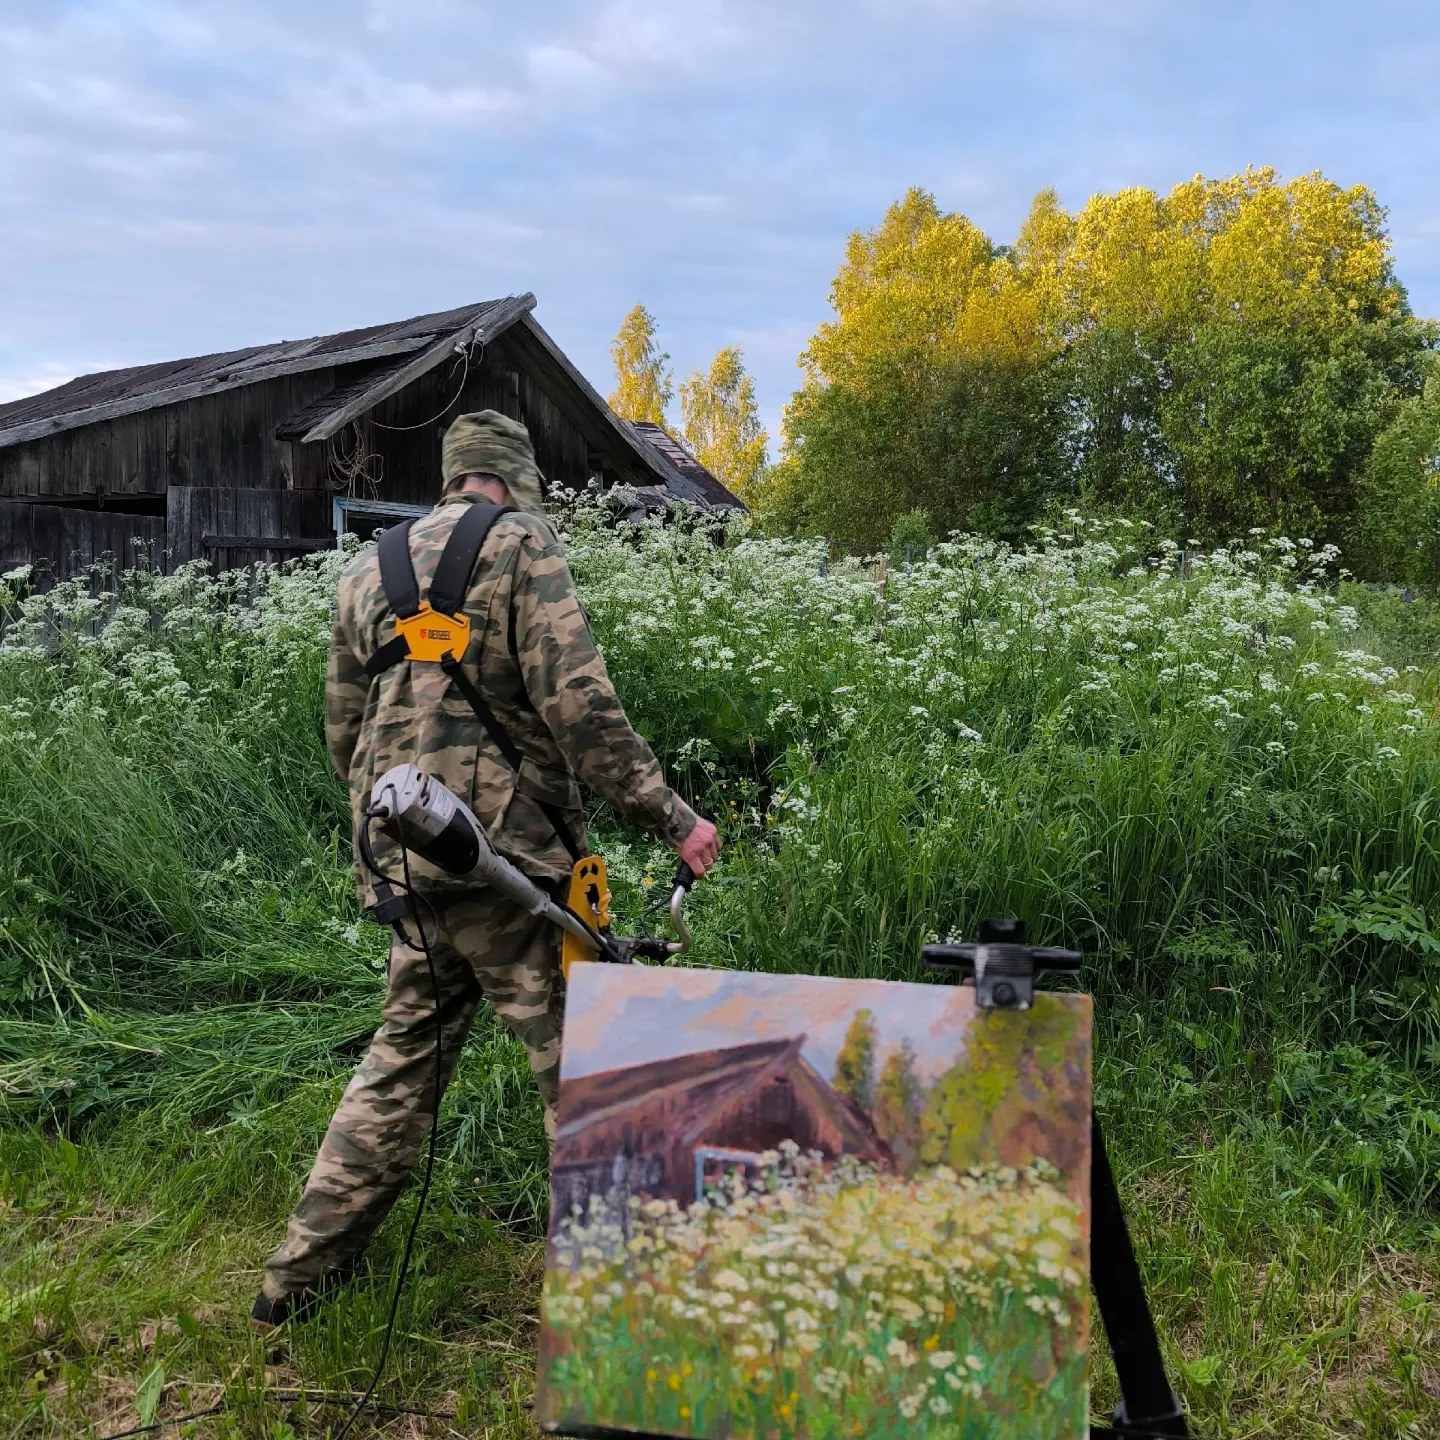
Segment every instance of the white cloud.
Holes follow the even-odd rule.
[[[610,78],[606,68],[594,58],[575,46],[567,44],[546,43],[529,48],[526,58],[527,73],[532,83],[542,90],[592,92],[603,88]]]
[[[191,128],[188,118],[173,105],[139,88],[112,78],[46,75],[29,77],[21,81],[14,92],[17,98],[32,102],[33,107],[72,126],[97,123],[169,137],[184,133]]]
[[[1440,138],[1440,97],[1411,63],[1404,88],[1386,82],[1396,55],[1436,54],[1440,16],[1415,13],[1367,32],[1339,0],[1279,0],[1260,16],[1241,0],[1170,8],[1113,0],[563,0],[521,7],[483,0],[114,0],[86,5],[8,0],[0,27],[0,331],[0,364],[11,387],[83,369],[97,349],[132,363],[374,322],[513,290],[535,289],[543,321],[603,391],[608,387],[607,343],[625,308],[642,298],[658,316],[681,374],[736,339],[744,344],[771,427],[796,381],[795,356],[820,319],[848,231],[871,223],[911,183],[926,185],[1002,239],[1012,236],[1037,188],[1053,182],[1072,206],[1097,188],[1135,182],[1166,186],[1200,169],[1217,174],[1255,160],[1373,181],[1392,212],[1399,270],[1421,311],[1440,311],[1440,258],[1429,186]],[[1251,43],[1262,21],[1285,45]]]
[[[470,84],[439,85],[413,80],[398,80],[370,66],[355,65],[344,76],[312,91],[307,106],[313,118],[323,123],[337,122],[360,130],[413,122],[459,124],[511,113],[519,107],[519,98],[513,90]]]
[[[30,371],[13,374],[0,373],[0,405],[39,393],[65,383],[81,372],[69,370],[64,366],[52,364],[43,364]],[[105,367],[96,365],[96,369]]]
[[[677,71],[688,79],[708,75],[720,60],[764,50],[769,39],[763,22],[769,8],[740,3],[719,3],[715,0],[613,0],[599,8],[586,41],[587,48],[612,70],[636,72]]]

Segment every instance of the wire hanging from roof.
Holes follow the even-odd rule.
[[[432,425],[444,417],[461,398],[468,378],[472,350],[478,345],[480,353],[476,360],[477,370],[484,353],[484,340],[474,340],[463,348],[464,367],[460,382],[453,397],[438,413],[424,421],[409,425],[388,425],[373,419],[370,421],[378,428],[393,432],[401,432],[417,430]],[[452,365],[451,375],[456,365]]]
[[[353,498],[377,499],[384,476],[384,456],[367,449],[364,432],[360,421],[355,419],[328,441],[327,452],[331,491],[335,493],[344,493]]]

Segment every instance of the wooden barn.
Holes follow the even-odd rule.
[[[892,1157],[864,1111],[836,1091],[802,1056],[805,1035],[689,1054],[658,1062],[605,1071],[563,1082],[560,1101],[559,1128],[552,1163],[552,1223],[594,1194],[626,1193],[691,1203],[705,1183],[732,1166],[753,1167],[759,1154],[791,1139],[805,1151],[818,1150],[829,1159],[844,1154],[884,1163]]]
[[[441,436],[454,415],[491,407],[526,423],[544,476],[569,487],[627,485],[637,493],[632,513],[679,499],[703,508],[738,508],[741,502],[662,431],[621,421],[534,319],[535,296],[526,294],[339,334],[91,375],[0,407],[0,570],[34,562],[61,578],[109,554],[123,567],[145,554],[166,569],[199,558],[223,569],[336,545],[345,531],[364,533],[430,507],[438,496]]]

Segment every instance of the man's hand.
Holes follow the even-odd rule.
[[[697,877],[702,876],[715,862],[721,847],[718,831],[713,823],[700,816],[690,833],[677,849],[678,856],[693,872]]]

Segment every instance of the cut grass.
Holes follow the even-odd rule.
[[[319,1434],[342,1413],[330,1406],[299,1417],[296,1405],[267,1399],[272,1389],[344,1393],[363,1390],[375,1360],[413,1194],[397,1208],[355,1279],[312,1320],[262,1340],[248,1331],[249,1304],[258,1289],[263,1257],[273,1245],[339,1091],[335,1083],[301,1088],[284,1112],[199,1135],[143,1115],[73,1143],[26,1130],[0,1135],[4,1198],[0,1242],[0,1421],[13,1436],[105,1435],[141,1422],[136,1393],[158,1365],[165,1375],[159,1418],[205,1407],[223,1393],[228,1411],[201,1423],[195,1434],[272,1436],[278,1419],[300,1434]],[[540,1251],[532,1221],[497,1220],[485,1202],[486,1180],[460,1126],[448,1124],[446,1163],[412,1263],[382,1402],[454,1415],[461,1434],[480,1426],[501,1435],[524,1430]],[[395,1417],[380,1414],[351,1433],[395,1433]],[[525,1114],[522,1135],[534,1151],[536,1115]],[[500,1196],[514,1203],[507,1175]]]

